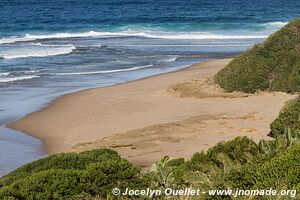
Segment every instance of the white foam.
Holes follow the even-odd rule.
[[[59,55],[68,54],[72,52],[72,51],[77,48],[75,46],[71,44],[67,45],[45,45],[37,43],[38,44],[33,44],[18,46],[14,48],[9,48],[2,50],[0,50],[0,57],[7,59],[25,58],[30,57],[43,57]]]
[[[99,47],[99,48],[103,46],[104,45],[98,44],[92,44],[90,45],[77,45],[77,47],[84,47],[82,48],[87,47]]]
[[[138,29],[129,29],[119,32],[102,32],[92,31],[76,33],[59,33],[40,35],[35,35],[27,34],[24,36],[13,36],[5,38],[0,38],[0,44],[5,44],[26,41],[32,41],[42,39],[53,39],[66,38],[89,37],[96,37],[107,36],[116,37],[121,36],[119,37],[126,36],[137,36],[153,38],[172,39],[256,39],[265,38],[269,35],[258,35],[254,34],[248,35],[241,34],[239,35],[219,34],[215,34],[204,32],[165,32],[152,30]],[[269,22],[261,24],[253,24],[255,25],[267,28],[276,29],[282,28],[289,22],[276,21],[274,22]]]
[[[25,80],[32,79],[40,77],[36,75],[27,75],[27,76],[11,77],[4,78],[0,78],[0,83],[5,83],[18,81],[23,80]]]
[[[274,28],[278,29],[283,27],[284,26],[288,24],[288,22],[284,22],[279,21],[275,22],[269,22],[264,24],[265,27],[270,28]]]
[[[20,72],[27,73],[39,73],[39,70],[30,70],[26,71],[22,71]]]
[[[188,34],[184,33],[180,34],[142,34],[140,35],[143,36],[151,38],[171,39],[196,39],[200,40],[207,39],[262,39],[268,37],[268,35],[232,35],[218,34],[214,34],[199,32],[200,33],[193,32],[195,33]]]
[[[145,31],[147,32],[139,31],[134,31],[112,32],[101,32],[89,31],[91,32],[75,33],[59,33],[48,35],[33,35],[27,34],[23,37],[16,37],[4,38],[0,39],[0,44],[4,44],[25,41],[32,41],[42,39],[54,39],[65,38],[88,37],[99,37],[103,36],[118,37],[124,37],[135,36],[151,38],[170,39],[248,39],[265,38],[269,35],[245,35],[241,34],[239,35],[219,34],[215,34],[204,32],[192,32],[188,33],[182,32],[183,33],[171,32],[159,32]]]
[[[0,76],[7,76],[11,73],[9,72],[2,72],[4,73],[0,73]]]
[[[0,40],[0,44],[6,44],[18,42],[27,41],[33,40],[32,39],[24,37],[21,37],[13,36],[11,37],[5,38],[1,38]]]
[[[37,70],[30,70],[26,71],[18,71],[6,72],[0,73],[0,76],[8,76],[14,73],[18,73],[29,74],[39,73],[39,71]]]
[[[26,34],[26,35],[22,37],[14,36],[7,38],[1,38],[0,40],[0,44],[5,44],[18,42],[27,41],[32,41],[42,39],[52,39],[67,38],[86,37],[94,37],[99,36],[106,35],[106,33],[105,31],[102,35],[102,32],[88,31],[90,32],[74,33],[57,33],[49,35],[34,35]]]
[[[62,73],[55,73],[51,75],[54,75],[62,76],[79,75],[83,75],[100,74],[114,73],[121,72],[130,71],[146,68],[153,66],[154,65],[144,65],[146,66],[141,66],[135,67],[124,69],[108,70],[95,71],[85,72],[78,72]]]
[[[177,58],[178,57],[174,56],[169,58],[163,59],[163,62],[173,62],[177,60]]]

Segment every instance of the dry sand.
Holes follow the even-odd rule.
[[[282,93],[262,93],[251,95],[240,93],[225,93],[217,86],[213,84],[212,77],[231,60],[229,59],[221,59],[194,65],[182,70],[127,83],[103,88],[93,89],[66,95],[56,100],[49,106],[41,111],[33,113],[20,120],[9,125],[10,128],[16,129],[43,140],[47,151],[53,153],[68,151],[80,151],[93,148],[108,147],[117,151],[125,158],[141,166],[147,166],[167,155],[173,158],[178,157],[188,158],[195,152],[207,149],[220,141],[232,139],[237,136],[248,136],[256,141],[263,139],[268,139],[269,125],[277,116],[285,101],[296,97]]]

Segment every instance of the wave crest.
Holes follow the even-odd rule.
[[[4,73],[0,73],[0,76],[6,76],[10,75],[10,72],[2,72]]]
[[[286,25],[288,24],[288,22],[284,22],[278,21],[276,22],[269,22],[264,24],[263,23],[264,27],[269,28],[281,28]]]
[[[37,75],[28,75],[24,76],[12,77],[0,78],[0,83],[6,83],[13,82],[17,81],[26,80],[37,78],[39,78],[39,76]]]
[[[152,38],[173,39],[241,39],[264,38],[268,35],[255,35],[257,34],[243,35],[244,34],[238,35],[214,34],[210,32],[200,32],[204,30],[215,30],[218,25],[224,27],[228,26],[235,27],[235,29],[246,27],[255,28],[259,28],[271,29],[271,30],[280,28],[287,24],[287,22],[277,21],[273,22],[259,23],[246,23],[234,24],[236,23],[220,24],[212,23],[204,26],[200,24],[190,25],[190,27],[199,27],[198,30],[193,28],[193,31],[187,31],[189,30],[179,32],[175,29],[169,29],[162,26],[158,27],[154,26],[147,27],[139,25],[127,25],[121,28],[119,32],[99,31],[93,31],[74,33],[57,33],[41,35],[36,35],[26,34],[23,36],[14,36],[0,39],[0,44],[5,44],[18,42],[31,41],[43,39],[73,38],[80,37],[100,37],[104,36],[115,37],[121,37],[136,36]],[[208,26],[211,27],[208,29],[204,28]],[[176,27],[180,26],[179,23]]]
[[[100,74],[114,73],[121,72],[130,71],[146,68],[148,68],[154,65],[144,65],[146,66],[141,66],[135,67],[124,69],[108,70],[93,71],[87,72],[77,72],[61,73],[55,73],[50,75],[64,76],[79,75],[83,75]]]
[[[147,38],[168,39],[256,39],[265,38],[269,35],[258,35],[254,34],[250,35],[244,35],[242,34],[238,35],[220,34],[216,34],[205,32],[178,32],[180,33],[172,32],[155,32],[149,31],[145,32],[139,31],[134,31],[112,32],[101,32],[89,31],[91,32],[77,33],[60,33],[49,35],[31,35],[27,34],[23,37],[18,37],[4,38],[0,39],[0,44],[5,44],[18,42],[33,41],[43,39],[56,39],[65,38],[88,37],[143,37]]]
[[[76,48],[75,46],[71,44],[67,45],[46,45],[38,43],[36,44],[32,44],[21,46],[19,46],[15,48],[9,48],[2,50],[0,50],[0,57],[7,59],[25,58],[30,57],[43,57],[60,55],[67,54],[71,53]]]

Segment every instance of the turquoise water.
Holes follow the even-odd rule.
[[[146,0],[97,1],[93,0],[51,0],[47,1],[27,0],[2,0],[0,4],[0,141],[0,176],[25,163],[39,158],[45,155],[41,141],[28,136],[22,133],[5,128],[5,124],[18,119],[45,106],[53,99],[67,93],[89,88],[111,85],[144,77],[176,70],[195,63],[210,59],[232,56],[246,50],[256,43],[263,41],[267,36],[284,26],[290,20],[300,15],[300,1],[295,0],[263,1],[214,0],[209,2],[202,0],[195,1],[169,0],[160,1]]]

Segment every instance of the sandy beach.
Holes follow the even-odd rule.
[[[19,130],[42,140],[49,154],[70,151],[79,151],[96,148],[106,147],[111,148],[119,152],[121,156],[141,166],[147,166],[167,155],[173,158],[180,157],[189,158],[193,153],[208,149],[219,141],[228,140],[238,136],[248,136],[256,141],[263,139],[268,139],[269,125],[277,116],[281,108],[287,100],[297,97],[283,93],[258,93],[253,95],[238,93],[225,93],[217,86],[213,84],[212,77],[230,61],[230,59],[221,59],[197,64],[182,70],[113,86],[83,91],[66,95],[52,102],[49,106],[42,110],[31,114],[16,122],[9,124],[9,128]]]

